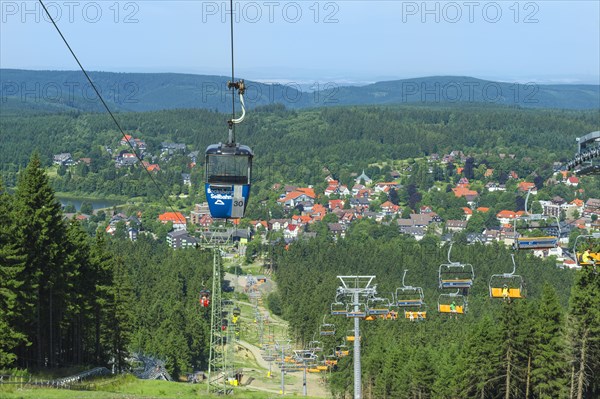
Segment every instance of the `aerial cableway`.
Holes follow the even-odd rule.
[[[574,157],[569,161],[565,165],[566,170],[571,171],[578,176],[582,176],[596,174],[600,174],[600,131],[595,131],[576,139],[578,143],[578,150]]]
[[[523,277],[516,274],[516,263],[514,258],[514,254],[511,254],[513,269],[511,273],[496,274],[492,275],[489,282],[489,293],[491,298],[501,298],[505,300],[524,298],[525,293],[525,287]]]

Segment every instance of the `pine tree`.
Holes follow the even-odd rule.
[[[14,348],[20,343],[25,341],[25,335],[17,330],[14,325],[17,315],[15,311],[19,290],[23,283],[18,277],[25,266],[25,257],[15,238],[16,229],[11,196],[4,191],[3,185],[0,178],[0,338],[0,368],[8,366],[15,361]]]

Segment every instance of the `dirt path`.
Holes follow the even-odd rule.
[[[245,377],[242,382],[248,389],[261,391],[276,394],[280,394],[281,370],[274,361],[270,363],[262,358],[261,349],[255,345],[243,340],[237,341],[236,354],[241,358],[246,358],[252,362],[256,363],[257,367],[253,368],[245,367],[244,372]],[[331,395],[327,385],[322,380],[322,374],[307,373],[307,393],[309,397],[318,398],[330,398]],[[300,370],[292,372],[285,372],[285,388],[286,394],[302,395],[303,391],[303,371]],[[243,292],[246,285],[246,276],[236,276],[232,274],[226,274],[225,279],[229,280],[232,287],[238,292]],[[270,322],[277,325],[287,327],[287,322],[284,320],[273,315],[263,306],[259,306],[259,311],[263,314],[269,315]],[[259,284],[258,287],[264,298],[270,292],[275,288],[275,283],[269,280],[267,283]],[[283,336],[275,339],[288,338]],[[270,368],[271,376],[267,375]],[[247,305],[247,302],[240,302]],[[283,331],[287,331],[286,327]]]

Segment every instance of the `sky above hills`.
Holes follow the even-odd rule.
[[[319,88],[332,81],[352,84],[433,75],[460,75],[508,82],[567,83],[585,83],[600,84],[600,1],[428,1],[267,1],[234,1],[236,75],[249,79],[267,81],[295,81]],[[229,1],[63,1],[47,2],[47,7],[86,69],[121,72],[176,72],[230,75]],[[0,0],[0,68],[77,70],[77,66],[38,2]]]

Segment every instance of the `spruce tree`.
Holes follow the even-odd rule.
[[[92,312],[98,278],[96,271],[91,259],[91,248],[88,236],[77,221],[73,218],[67,226],[67,255],[64,268],[65,274],[65,299],[66,303],[65,314],[65,322],[63,326],[63,344],[65,360],[69,363],[80,364],[89,360],[86,354],[88,341],[86,339],[89,335],[93,325]]]
[[[572,289],[570,304],[569,321],[572,352],[572,361],[574,365],[570,386],[571,390],[570,396],[579,399],[597,397],[600,393],[600,285],[600,278],[593,268],[585,268],[577,273],[576,281]]]
[[[15,224],[16,220],[13,210],[12,197],[4,191],[2,181],[0,178],[0,338],[0,369],[13,363],[16,357],[13,349],[20,343],[25,342],[25,335],[15,328],[15,319],[19,315],[14,311],[17,307],[18,293],[24,282],[18,278],[25,266],[25,257],[15,236],[16,232]]]
[[[125,264],[122,258],[117,258],[113,263],[112,283],[109,292],[109,303],[105,330],[109,333],[108,337],[110,341],[108,346],[113,359],[116,371],[121,372],[125,369],[126,363],[126,359],[129,353],[127,349],[131,339],[133,328],[133,319],[134,319],[132,307],[134,298],[133,288],[128,275]]]
[[[22,345],[19,351],[25,358],[34,359],[37,366],[55,365],[55,355],[59,353],[60,331],[59,327],[63,317],[64,301],[63,285],[64,281],[63,269],[65,254],[63,243],[65,239],[65,226],[60,204],[55,197],[41,164],[39,155],[35,152],[26,168],[19,176],[15,197],[15,205],[19,231],[15,235],[20,238],[19,246],[25,250],[26,264],[18,278],[24,282],[19,296],[18,310],[21,316],[19,326],[21,332],[27,335],[32,345],[28,347]]]
[[[96,283],[91,289],[92,294],[89,298],[89,305],[91,309],[90,319],[91,317],[90,329],[86,338],[88,343],[87,354],[94,364],[106,364],[109,360],[109,349],[112,341],[110,337],[112,329],[110,313],[114,302],[112,292],[114,263],[114,259],[110,252],[105,234],[98,234],[94,243],[91,248],[90,260],[92,268],[92,274]]]
[[[557,399],[566,397],[567,393],[566,387],[567,383],[567,366],[565,352],[564,322],[562,312],[556,291],[549,284],[545,284],[543,290],[534,327],[534,343],[532,365],[532,382],[534,395],[541,399]]]
[[[459,359],[459,364],[462,365],[458,380],[460,385],[461,397],[485,398],[493,395],[499,391],[496,388],[500,379],[502,378],[502,357],[500,345],[501,339],[501,333],[496,323],[487,316],[476,324],[472,325],[472,329],[463,347],[463,351]]]

